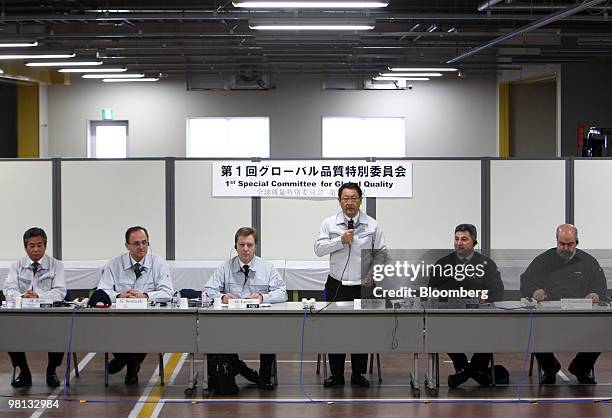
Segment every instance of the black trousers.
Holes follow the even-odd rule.
[[[263,382],[271,382],[272,371],[275,354],[260,354],[259,376]],[[240,360],[238,354],[227,354],[232,358],[232,362],[235,373],[240,374],[244,376],[248,376],[252,373],[251,370],[244,361]],[[209,376],[212,372],[211,367],[213,363],[209,360],[207,365]]]
[[[586,375],[590,373],[593,368],[598,357],[602,353],[594,352],[579,352],[572,361],[578,374]],[[553,353],[535,353],[535,355],[544,372],[552,373],[560,367],[560,365]]]
[[[492,358],[492,353],[474,353],[469,363],[467,356],[463,353],[448,353],[448,355],[451,359],[453,363],[455,370],[458,372],[468,367],[469,366],[471,370],[476,371],[484,372],[486,373]]]
[[[123,363],[127,365],[128,370],[133,370],[143,362],[147,354],[145,353],[113,353],[114,358]]]
[[[29,371],[29,367],[28,365],[26,356],[24,352],[9,352],[8,354],[11,360],[13,367],[19,367],[20,371]],[[54,370],[60,365],[62,361],[64,356],[64,352],[48,352],[48,363],[47,368]]]
[[[350,301],[362,298],[363,287],[361,285],[351,286],[345,286],[329,275],[325,287],[327,301]],[[331,375],[335,377],[343,377],[345,364],[345,354],[328,354],[329,359]],[[368,354],[351,354],[351,365],[353,374],[365,374],[367,371],[367,364]]]
[[[265,382],[269,382],[271,380],[273,363],[276,354],[260,354],[260,358],[259,375],[261,379]],[[235,360],[234,367],[237,373],[243,375],[248,374],[248,370],[249,368],[244,361],[240,360],[238,354],[234,354]]]

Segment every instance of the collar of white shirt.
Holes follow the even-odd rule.
[[[361,224],[366,225],[368,224],[367,217],[360,209],[358,213],[353,219],[355,224],[355,227]],[[343,211],[341,211],[337,214],[336,219],[336,224],[339,225],[343,225],[341,224],[347,225],[348,223],[349,218],[345,215]]]
[[[123,264],[124,270],[129,270],[133,269],[133,266],[137,263],[131,256],[128,251],[128,253],[126,253],[126,257],[121,257],[125,260]],[[147,253],[143,259],[139,262],[138,263],[146,269],[150,269],[152,265],[152,257],[150,257],[148,253]]]
[[[256,271],[257,265],[257,256],[253,256],[253,257],[249,263],[245,263],[250,266],[249,267],[250,271]],[[235,272],[243,271],[243,266],[246,264],[241,261],[239,257],[236,257],[238,261],[238,268]]]
[[[50,263],[49,258],[46,254],[39,260],[38,259],[39,266],[40,264],[39,270],[43,269],[48,271],[50,267]],[[21,263],[21,267],[26,268],[31,268],[31,264],[35,261],[31,260],[28,256],[22,258]]]

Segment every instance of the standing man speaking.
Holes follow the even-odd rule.
[[[320,228],[319,236],[314,245],[314,250],[317,256],[330,255],[330,272],[325,285],[325,289],[328,301],[349,301],[363,297],[361,292],[369,289],[369,283],[365,283],[364,278],[368,272],[361,272],[362,250],[385,250],[384,235],[376,220],[364,213],[360,209],[363,192],[357,183],[345,183],[338,189],[338,201],[342,210],[336,214],[324,220]],[[345,354],[329,354],[331,376],[323,382],[325,387],[344,386],[344,370]],[[367,354],[351,354],[352,375],[351,380],[352,386],[369,387],[370,383],[363,375],[367,369]]]

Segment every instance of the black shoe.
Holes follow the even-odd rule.
[[[345,382],[344,377],[337,377],[332,375],[326,379],[325,379],[323,384],[325,388],[344,386]]]
[[[11,383],[12,386],[18,388],[24,387],[28,387],[32,385],[32,381],[31,374],[29,373],[20,372],[20,373],[17,378],[14,379]]]
[[[108,364],[107,369],[109,374],[115,374],[122,370],[126,365],[126,362],[123,361],[116,358],[115,358],[111,360],[110,360]]]
[[[367,378],[360,374],[352,374],[351,379],[351,386],[356,387],[368,388],[370,386],[370,382]]]
[[[58,377],[55,372],[47,372],[46,378],[46,382],[49,387],[56,387],[60,386],[60,381]]]
[[[556,383],[556,376],[559,371],[561,368],[560,362],[556,361],[553,369],[548,371],[543,371],[542,380],[539,385],[551,385]]]
[[[597,383],[590,373],[589,374],[585,374],[579,373],[577,369],[576,368],[574,361],[573,360],[570,364],[568,369],[570,373],[574,374],[575,375],[578,382],[582,384],[592,384],[590,385],[597,384]]]
[[[135,366],[128,366],[128,369],[125,377],[124,382],[127,385],[134,385],[138,384],[138,373],[140,369],[140,365],[139,364]]]
[[[491,386],[492,382],[491,375],[486,372],[480,371],[476,371],[472,373],[472,377],[480,386],[487,387]]]
[[[448,384],[449,388],[454,388],[466,382],[471,376],[471,374],[468,368],[465,368],[454,374],[448,376]]]
[[[256,370],[249,368],[245,366],[245,367],[240,368],[239,373],[249,381],[258,385],[261,380],[259,374]]]
[[[275,386],[270,380],[266,380],[260,379],[259,380],[257,384],[258,388],[266,390],[275,390]]]
[[[556,383],[556,376],[557,372],[543,372],[542,379],[542,380],[539,385],[552,385]]]

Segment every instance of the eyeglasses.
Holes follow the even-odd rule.
[[[147,246],[148,244],[148,240],[144,240],[140,241],[134,241],[130,243],[127,244],[137,247],[142,245],[143,246]]]
[[[352,202],[356,202],[360,200],[360,198],[358,197],[342,197],[340,200],[344,203]]]

